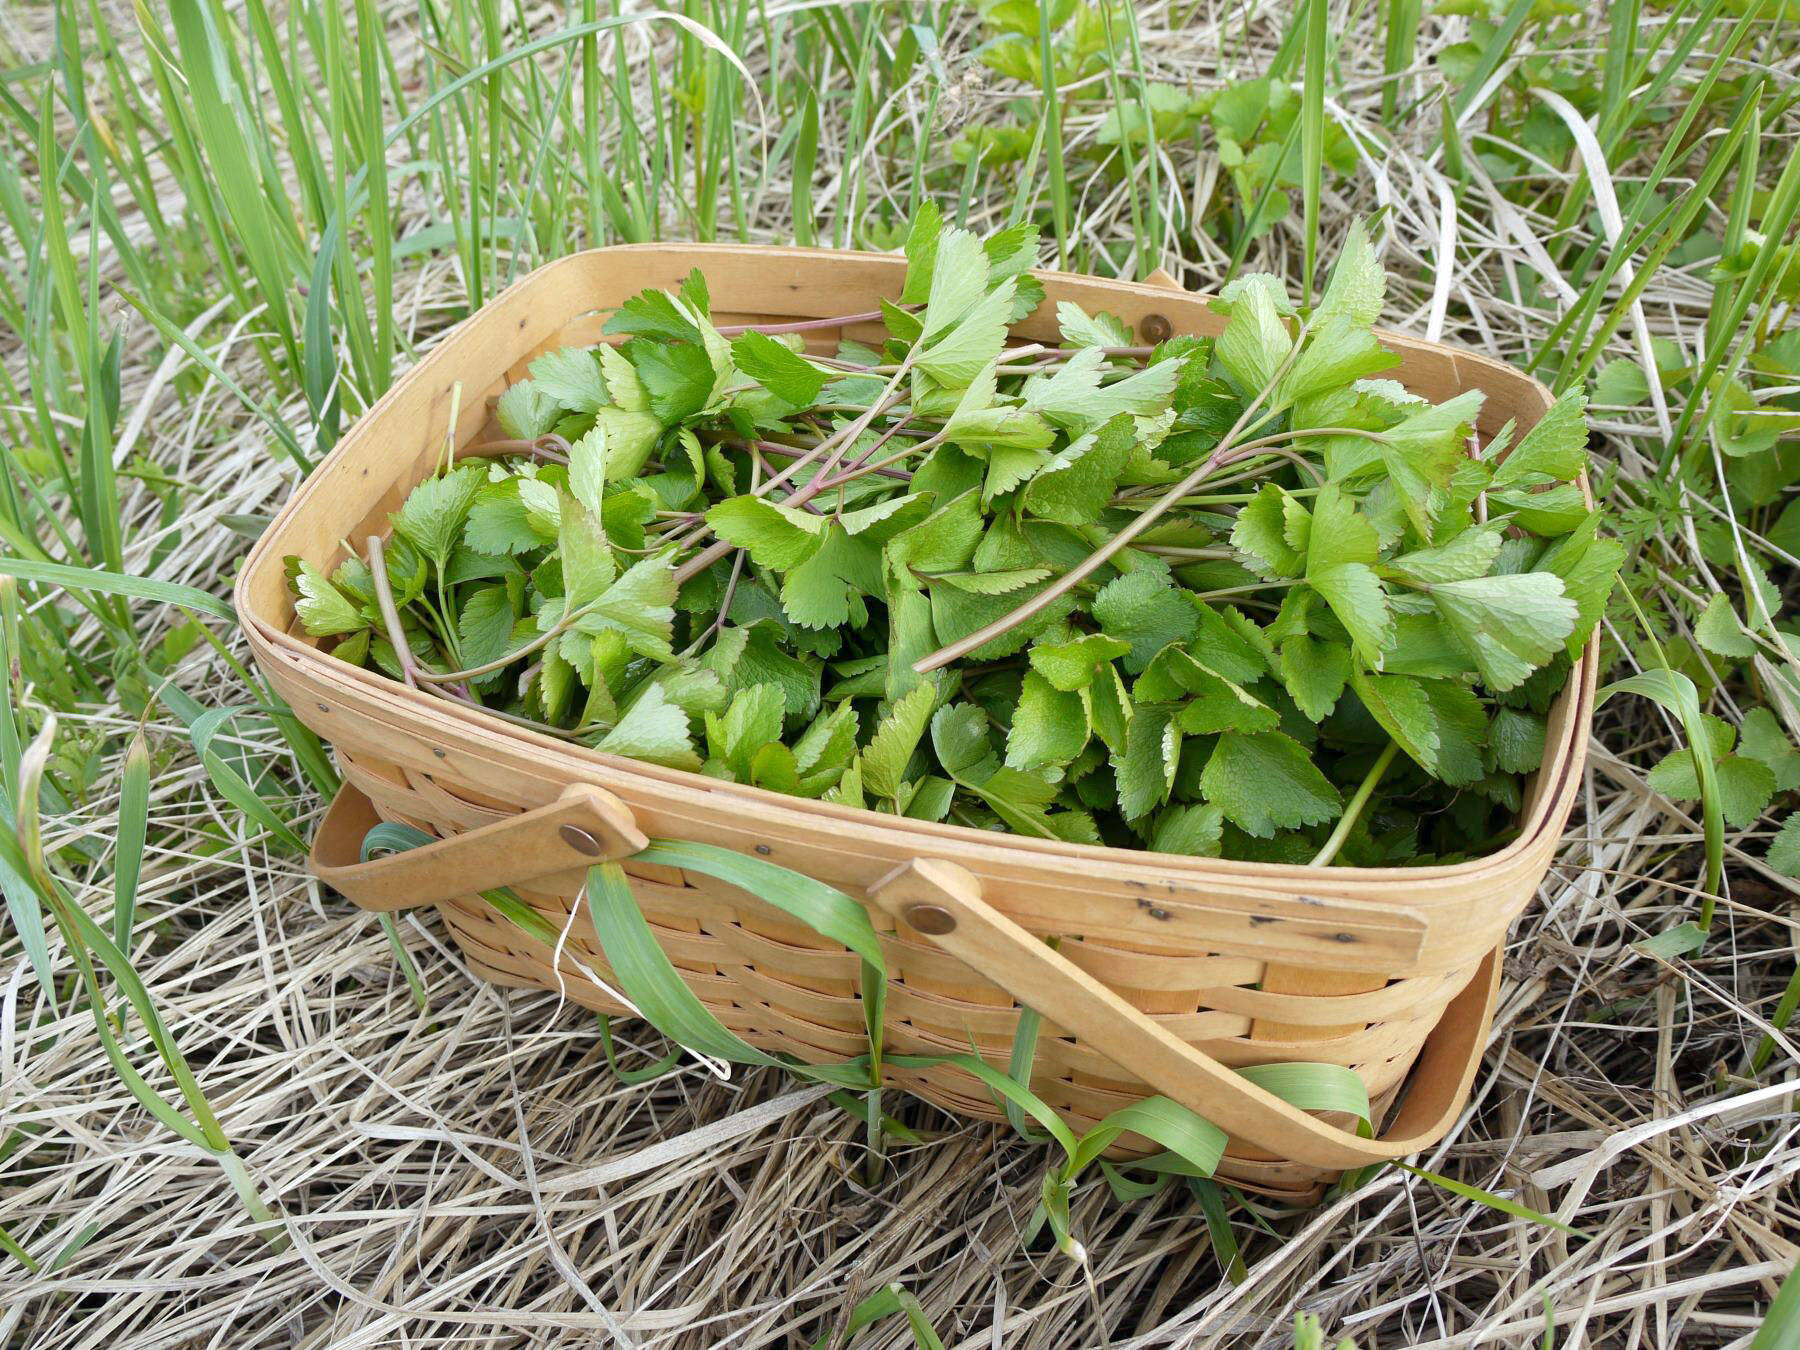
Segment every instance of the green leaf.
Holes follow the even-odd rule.
[[[1751,656],[1756,650],[1756,642],[1745,633],[1730,599],[1722,593],[1714,593],[1694,626],[1694,636],[1701,646],[1717,655],[1739,659]]]
[[[461,642],[461,658],[470,666],[484,665],[503,656],[510,648],[515,619],[513,608],[505,585],[479,588],[464,601],[457,621]]]
[[[1183,700],[1178,719],[1181,731],[1202,736],[1224,731],[1256,732],[1275,728],[1280,715],[1234,681],[1207,666],[1190,651],[1172,643],[1159,652],[1136,682],[1132,695],[1138,704]]]
[[[648,413],[649,407],[648,394],[634,366],[619,346],[603,345],[595,349],[600,362],[612,406],[623,412]]]
[[[1510,691],[1563,648],[1578,618],[1577,606],[1566,596],[1561,579],[1551,573],[1533,572],[1438,583],[1426,587],[1442,617],[1474,658],[1489,688],[1498,692]]]
[[[708,713],[705,718],[709,755],[729,766],[738,782],[749,782],[752,778],[751,763],[757,753],[771,744],[780,742],[786,710],[785,699],[780,689],[773,684],[759,683],[737,691],[723,715]]]
[[[1769,708],[1760,706],[1745,713],[1740,729],[1739,748],[1741,753],[1768,766],[1775,776],[1777,791],[1788,791],[1800,787],[1800,751],[1796,751],[1775,715]]]
[[[1465,459],[1469,432],[1486,397],[1479,389],[1470,389],[1439,405],[1424,405],[1384,432],[1378,456],[1385,465],[1408,518],[1421,538],[1431,539],[1433,526],[1456,469]]]
[[[1613,589],[1625,557],[1624,545],[1616,539],[1598,537],[1597,532],[1601,517],[1597,510],[1548,549],[1537,565],[1539,570],[1550,572],[1562,578],[1566,593],[1577,606],[1578,618],[1565,646],[1571,659],[1578,657],[1604,612],[1605,604]]]
[[[1350,224],[1327,286],[1312,321],[1318,323],[1340,316],[1362,325],[1371,325],[1379,319],[1385,296],[1385,276],[1375,256],[1362,220],[1356,219]]]
[[[923,323],[923,335],[927,342],[939,337],[971,311],[983,297],[989,280],[989,262],[979,239],[969,231],[952,226],[941,230],[937,235],[929,291]],[[960,387],[964,380],[943,380],[948,384]]]
[[[1032,667],[1046,679],[1055,690],[1072,692],[1086,687],[1093,681],[1096,669],[1131,651],[1131,643],[1103,634],[1090,634],[1067,642],[1034,645],[1028,654]]]
[[[410,492],[400,511],[393,518],[394,527],[441,569],[446,563],[459,540],[482,480],[480,466],[467,465],[442,476],[426,478]]]
[[[1033,477],[1024,497],[1026,509],[1038,517],[1071,525],[1086,525],[1096,520],[1107,506],[1136,444],[1135,428],[1129,416],[1121,414],[1106,422],[1097,432],[1079,437],[1057,454]]]
[[[646,290],[631,297],[607,320],[602,331],[609,335],[634,335],[671,344],[702,344],[702,334],[690,312],[666,291]]]
[[[369,627],[369,622],[351,601],[344,596],[325,575],[303,560],[296,558],[297,568],[293,581],[300,595],[294,607],[306,632],[316,638],[353,632]]]
[[[1746,828],[1757,820],[1773,798],[1776,789],[1774,775],[1767,765],[1740,755],[1720,754],[1715,759],[1715,772],[1721,812],[1726,822],[1736,828]],[[1670,753],[1647,774],[1648,786],[1676,800],[1695,800],[1703,794],[1692,748]]]
[[[782,571],[794,568],[820,551],[829,518],[749,495],[740,495],[715,504],[706,514],[707,523],[720,539],[746,550],[756,565]]]
[[[716,373],[709,355],[703,346],[657,342],[635,337],[623,347],[623,352],[634,368],[647,396],[649,411],[665,426],[672,426],[700,411],[708,402],[716,380]]]
[[[1337,484],[1328,482],[1321,487],[1314,501],[1306,542],[1308,575],[1320,569],[1347,564],[1374,564],[1380,553],[1380,538],[1375,528],[1357,508],[1355,500],[1343,492]]]
[[[1303,634],[1285,640],[1280,647],[1280,675],[1283,685],[1303,714],[1314,722],[1322,721],[1338,703],[1350,675],[1351,661],[1349,650],[1341,643],[1321,641]]]
[[[533,440],[551,431],[562,414],[556,401],[539,390],[531,380],[523,380],[512,385],[501,394],[496,405],[496,417],[503,431],[510,437],[523,440]]]
[[[539,394],[552,400],[562,408],[576,413],[593,413],[610,401],[598,361],[591,351],[576,346],[544,352],[529,365],[530,381]]]
[[[1180,362],[1161,362],[1104,385],[1101,380],[1107,357],[1099,346],[1082,347],[1053,372],[1032,375],[1021,390],[1024,407],[1043,414],[1072,433],[1084,432],[1122,415],[1153,417],[1169,409],[1181,371]]]
[[[1036,670],[1026,672],[1007,738],[1006,765],[1026,771],[1070,763],[1081,751],[1089,739],[1087,715],[1079,693],[1060,690]]]
[[[1436,774],[1442,781],[1453,786],[1466,786],[1479,782],[1486,772],[1481,750],[1488,735],[1487,714],[1473,690],[1459,681],[1450,679],[1426,679],[1422,683],[1431,705],[1438,739]]]
[[[599,520],[571,496],[561,502],[558,553],[562,568],[565,602],[568,609],[578,609],[599,598],[615,580],[616,567],[611,547]]]
[[[912,220],[904,247],[907,265],[901,300],[905,304],[924,304],[930,297],[937,253],[942,233],[941,215],[935,203],[927,197],[920,205]]]
[[[1172,642],[1184,642],[1194,637],[1199,627],[1199,614],[1185,593],[1176,589],[1168,577],[1146,568],[1113,579],[1095,595],[1091,611],[1108,636],[1124,640],[1130,645],[1123,664],[1132,674],[1143,671],[1157,652]]]
[[[543,529],[527,511],[519,490],[522,479],[509,479],[483,485],[471,506],[464,530],[464,542],[473,551],[492,556],[509,556],[548,547],[556,542],[557,534],[555,528]]]
[[[1766,861],[1771,868],[1789,877],[1800,877],[1800,810],[1789,814],[1782,822],[1767,851]]]
[[[927,320],[928,346],[915,363],[917,369],[948,388],[963,388],[973,381],[985,366],[996,359],[1003,346],[1017,280],[1009,277],[981,299],[938,337],[931,338],[931,320]],[[939,273],[945,265],[940,247]],[[938,279],[934,276],[934,294]]]
[[[698,770],[701,760],[693,748],[687,714],[669,700],[660,684],[650,684],[595,747],[600,752],[646,761],[677,769]]]
[[[1305,345],[1279,384],[1275,398],[1281,405],[1343,388],[1358,379],[1398,365],[1398,358],[1379,343],[1366,325],[1346,316],[1332,315],[1321,320],[1315,319]]]
[[[1439,737],[1437,724],[1427,692],[1421,682],[1411,677],[1398,675],[1375,675],[1358,668],[1350,676],[1351,686],[1367,710],[1405,753],[1429,773],[1436,773],[1438,763]]]
[[[1091,316],[1071,301],[1059,301],[1056,307],[1059,330],[1067,346],[1079,348],[1092,346],[1103,347],[1126,346],[1131,344],[1132,336],[1128,328],[1115,316],[1104,313]]]
[[[1149,843],[1152,851],[1204,857],[1220,857],[1224,816],[1221,807],[1208,804],[1195,804],[1170,808],[1159,815]]]
[[[1201,789],[1208,802],[1219,805],[1227,819],[1252,836],[1268,838],[1278,830],[1318,824],[1333,819],[1342,811],[1340,794],[1313,762],[1305,747],[1281,732],[1269,732],[1253,735],[1228,733],[1220,737],[1201,775]]]
[[[607,432],[603,423],[597,423],[572,444],[568,471],[570,492],[590,514],[600,516],[608,468]]]
[[[1561,395],[1540,419],[1496,466],[1491,484],[1491,490],[1500,491],[1519,485],[1543,481],[1570,482],[1586,468],[1589,432],[1585,417],[1585,397],[1579,387],[1572,387]]]
[[[929,685],[922,684],[891,706],[859,758],[862,780],[871,793],[890,800],[898,797],[906,768],[922,738],[936,702],[936,690]]]
[[[825,372],[785,345],[769,335],[752,331],[742,334],[732,342],[733,360],[743,374],[761,384],[779,399],[796,408],[811,407],[828,377]]]
[[[1503,540],[1502,532],[1496,529],[1469,528],[1440,547],[1416,550],[1393,560],[1390,565],[1400,574],[1420,582],[1443,582],[1465,580],[1486,575],[1499,554]]]
[[[977,784],[986,780],[998,765],[989,738],[987,714],[979,707],[971,703],[947,704],[936,711],[930,723],[932,745],[940,764],[946,773],[955,779],[973,778]]]
[[[673,613],[677,589],[671,564],[662,558],[646,558],[636,563],[613,582],[575,623],[579,632],[618,631],[632,650],[655,660],[672,660]]]
[[[1394,629],[1387,596],[1375,571],[1362,563],[1346,563],[1313,571],[1309,565],[1308,582],[1326,601],[1333,613],[1351,636],[1356,653],[1363,663],[1375,669],[1383,667],[1386,649],[1394,642]]]
[[[1267,579],[1295,578],[1304,573],[1306,550],[1291,543],[1289,536],[1289,506],[1299,504],[1276,484],[1266,484],[1239,510],[1230,537],[1233,545],[1251,568]]]
[[[1277,372],[1292,350],[1293,342],[1273,299],[1280,283],[1267,277],[1266,284],[1245,284],[1237,293],[1228,321],[1215,349],[1220,364],[1243,391],[1258,394],[1272,383]]]
[[[1489,732],[1489,742],[1495,766],[1505,772],[1524,774],[1536,770],[1541,764],[1546,742],[1546,723],[1544,717],[1522,710],[1502,707],[1496,710]]]
[[[1128,725],[1124,752],[1112,757],[1119,795],[1119,809],[1128,821],[1138,820],[1163,803],[1172,789],[1178,765],[1181,740],[1180,733],[1167,708],[1139,707]]]

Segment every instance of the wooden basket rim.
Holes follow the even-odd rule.
[[[252,548],[234,586],[233,603],[257,658],[283,660],[308,669],[309,677],[378,694],[419,720],[444,717],[468,730],[518,746],[572,781],[591,779],[592,771],[649,779],[717,807],[721,796],[738,797],[764,811],[803,819],[844,821],[910,845],[940,839],[999,853],[1025,851],[1041,861],[1057,860],[1090,874],[1116,875],[1120,867],[1177,877],[1186,882],[1211,880],[1290,893],[1318,888],[1307,883],[1356,881],[1358,887],[1402,887],[1395,903],[1406,904],[1406,883],[1482,880],[1489,872],[1503,871],[1540,845],[1547,829],[1559,834],[1574,796],[1592,711],[1598,663],[1597,633],[1573,665],[1561,699],[1573,699],[1560,741],[1548,750],[1533,808],[1512,841],[1491,853],[1457,863],[1410,867],[1332,868],[1154,853],[1149,850],[1044,840],[836,805],[600,753],[425,695],[379,673],[348,665],[291,635],[285,623],[258,612],[251,598],[255,584],[268,569],[282,567],[283,542],[379,417],[409,386],[426,380],[438,358],[475,330],[487,308],[527,288],[548,288],[562,272],[604,256],[636,253],[678,258],[734,256],[769,263],[874,263],[899,271],[905,260],[896,254],[780,246],[653,243],[611,246],[570,254],[534,269],[483,308],[445,331],[419,363],[401,375],[302,482]],[[1378,335],[1405,349],[1435,349],[1459,369],[1468,365],[1491,379],[1531,384],[1547,404],[1550,395],[1540,382],[1493,357],[1379,328]],[[1170,298],[1170,289],[1153,284],[1034,269],[1032,274],[1046,283],[1154,300]],[[1186,300],[1204,300],[1198,293],[1181,291]]]

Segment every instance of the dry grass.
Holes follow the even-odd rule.
[[[802,1346],[840,1326],[855,1302],[892,1280],[916,1295],[948,1345],[1053,1350],[1079,1346],[1287,1346],[1298,1310],[1367,1346],[1743,1345],[1797,1253],[1798,1049],[1787,1035],[1756,1085],[1740,1076],[1796,958],[1795,884],[1761,867],[1761,841],[1735,839],[1718,931],[1701,956],[1668,964],[1630,947],[1692,911],[1699,826],[1642,780],[1671,733],[1645,703],[1608,705],[1594,741],[1584,796],[1558,864],[1512,937],[1498,1022],[1465,1120],[1420,1166],[1564,1218],[1581,1237],[1512,1218],[1396,1169],[1317,1211],[1238,1222],[1249,1278],[1223,1279],[1196,1202],[1183,1190],[1134,1207],[1116,1204],[1097,1175],[1079,1194],[1075,1217],[1092,1271],[1019,1243],[1047,1159],[1039,1148],[908,1105],[909,1119],[944,1132],[928,1146],[899,1151],[879,1188],[863,1189],[857,1128],[808,1089],[766,1071],[719,1082],[697,1067],[637,1088],[609,1074],[592,1019],[546,995],[508,995],[472,981],[434,916],[405,917],[400,927],[431,995],[418,1013],[375,921],[320,888],[222,801],[185,751],[157,774],[135,952],[141,971],[247,1164],[284,1217],[292,1245],[277,1254],[258,1241],[217,1167],[151,1122],[100,1055],[86,1010],[47,1004],[13,941],[0,946],[0,1119],[34,1141],[0,1171],[0,1222],[48,1267],[38,1276],[0,1264],[0,1343],[39,1347]],[[1362,174],[1325,194],[1327,225],[1390,204],[1391,323],[1516,359],[1544,334],[1551,316],[1518,300],[1507,278],[1544,220],[1461,217],[1448,256],[1432,120],[1377,139],[1379,52],[1344,70],[1345,100],[1330,111],[1369,146]],[[188,398],[148,366],[141,330],[125,358],[125,419],[142,416],[137,448],[195,487],[165,576],[223,592],[245,543],[220,517],[275,511],[292,485],[258,428],[216,385]],[[1156,78],[1205,87],[1266,60],[1275,29],[1205,7],[1177,34],[1159,5],[1143,7],[1148,63]],[[1642,305],[1649,330],[1691,342],[1711,294],[1702,278],[1675,270],[1656,278]],[[945,131],[994,115],[1002,94],[966,57],[973,33],[959,21]],[[460,286],[439,260],[397,288],[402,324],[428,342]],[[108,761],[79,810],[52,830],[105,840],[115,828],[117,765]],[[1082,231],[1099,243],[1127,237],[1124,197],[1098,183],[1078,196]],[[184,665],[181,682],[210,706],[247,695],[204,648]],[[134,486],[127,491],[129,561],[147,561],[158,538],[151,500]],[[71,720],[115,756],[135,718],[100,705]],[[1172,151],[1165,190],[1185,193],[1214,167],[1187,145]],[[1602,414],[1627,481],[1642,469],[1628,417]],[[203,339],[261,395],[267,379],[216,329]],[[1225,259],[1203,254],[1179,271],[1189,285],[1215,283]],[[1297,267],[1295,235],[1277,230],[1262,264]],[[858,1345],[910,1344],[898,1319],[865,1332]],[[151,719],[150,734],[165,750],[186,742],[179,723]],[[111,895],[75,877],[77,896],[99,913]],[[771,203],[756,230],[776,240],[789,226]],[[828,168],[846,151],[828,126],[819,153]],[[1004,214],[1007,184],[982,209]],[[281,762],[273,735],[255,750]],[[1637,352],[1629,324],[1617,354]]]

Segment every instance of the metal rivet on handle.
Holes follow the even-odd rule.
[[[572,824],[565,824],[559,827],[559,834],[564,843],[577,852],[590,857],[601,856],[602,847],[590,833]]]
[[[1172,335],[1172,326],[1168,318],[1159,314],[1148,314],[1142,319],[1138,326],[1140,335],[1149,342],[1158,343],[1166,340]]]
[[[956,927],[956,920],[953,914],[939,906],[920,903],[905,910],[903,916],[908,924],[920,933],[928,935],[941,935],[951,933]]]

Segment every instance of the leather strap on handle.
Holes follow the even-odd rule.
[[[309,861],[313,873],[367,911],[391,911],[430,904],[584,868],[596,862],[626,857],[647,847],[648,840],[637,828],[629,808],[609,791],[587,784],[572,784],[551,804],[409,850],[365,862],[361,860],[362,841],[380,819],[367,795],[346,782],[339,790],[315,835]]]
[[[1498,952],[1490,952],[1465,989],[1449,1004],[1420,1055],[1409,1096],[1392,1127],[1379,1138],[1366,1139],[1307,1114],[1195,1049],[981,899],[978,880],[963,867],[943,860],[921,859],[900,866],[870,891],[875,903],[925,938],[1165,1096],[1199,1114],[1240,1141],[1302,1164],[1341,1171],[1415,1154],[1444,1136],[1460,1112],[1479,1062],[1498,981]]]

